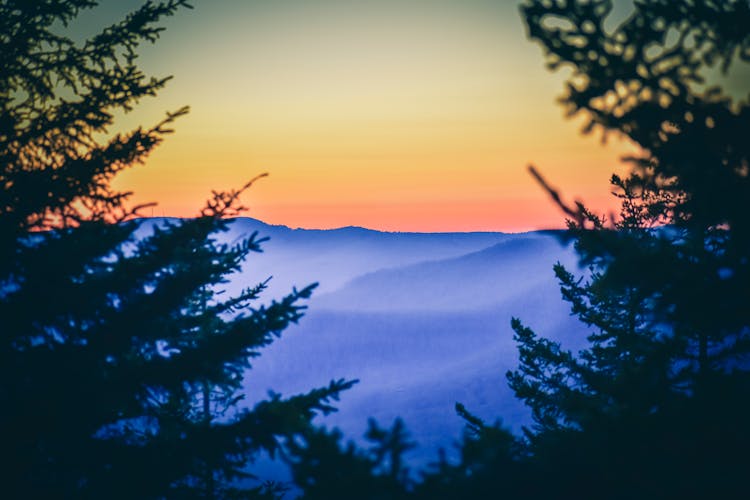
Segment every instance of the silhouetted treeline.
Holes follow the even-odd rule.
[[[128,193],[116,192],[109,183],[118,172],[144,160],[186,108],[173,113],[158,125],[103,139],[117,111],[128,110],[143,97],[156,94],[168,79],[147,77],[139,70],[135,54],[140,44],[157,40],[162,19],[189,5],[183,0],[147,2],[126,18],[80,44],[63,35],[65,25],[94,3],[88,0],[0,1],[0,366],[1,498],[240,498],[273,497],[281,486],[252,480],[249,463],[263,451],[275,455],[282,440],[307,429],[314,414],[331,411],[330,400],[353,383],[342,380],[289,399],[277,394],[251,408],[239,406],[241,383],[254,356],[302,314],[314,285],[295,291],[266,307],[253,306],[265,283],[250,287],[235,296],[220,293],[226,275],[237,270],[250,253],[259,251],[263,239],[254,234],[234,245],[217,244],[214,235],[227,229],[226,216],[237,214],[239,191],[215,192],[197,218],[151,225],[133,220],[140,208],[127,205]]]

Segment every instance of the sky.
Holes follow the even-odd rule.
[[[236,188],[260,173],[269,173],[243,197],[248,216],[292,227],[329,228],[353,225],[388,231],[521,231],[564,226],[564,217],[526,170],[533,163],[567,200],[580,199],[604,213],[614,207],[608,182],[612,172],[624,170],[618,158],[634,149],[626,142],[581,135],[581,120],[567,120],[555,99],[562,93],[565,73],[552,74],[545,68],[541,47],[527,40],[516,0],[194,0],[194,10],[183,10],[166,22],[167,29],[155,46],[143,46],[139,63],[148,74],[175,77],[157,97],[143,100],[132,113],[117,117],[118,130],[157,123],[167,112],[188,104],[192,111],[175,124],[175,131],[146,162],[119,175],[114,186],[134,192],[133,203],[159,202],[146,216],[194,216],[212,190]],[[80,33],[95,32],[140,4],[137,0],[105,0],[98,9],[84,13],[72,28]]]

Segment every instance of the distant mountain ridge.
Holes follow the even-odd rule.
[[[561,245],[557,233],[548,231],[515,234],[495,233],[389,233],[359,228],[312,230],[269,225],[255,219],[238,218],[220,239],[231,244],[254,232],[271,239],[263,244],[263,253],[250,255],[241,272],[231,277],[227,289],[236,290],[273,277],[261,303],[280,298],[293,288],[319,282],[306,315],[254,360],[246,381],[247,404],[252,404],[271,390],[285,394],[302,392],[340,377],[360,379],[359,384],[341,396],[340,411],[319,422],[340,427],[350,439],[362,437],[368,417],[373,416],[386,425],[400,415],[420,447],[411,454],[415,464],[423,464],[435,459],[439,446],[450,450],[464,423],[455,415],[454,406],[457,401],[481,417],[493,422],[499,416],[516,429],[529,422],[529,412],[516,400],[505,382],[505,372],[518,364],[510,321],[515,315],[544,336],[565,341],[565,346],[579,346],[587,331],[570,316],[569,305],[563,302],[551,267],[559,261],[574,272],[577,260],[572,248]]]
[[[459,256],[440,260],[429,260],[400,267],[379,270],[357,277],[338,290],[320,297],[315,302],[315,307],[364,311],[427,310],[444,311],[486,309],[537,285],[548,281],[544,275],[550,266],[541,257],[547,255],[551,261],[561,258],[559,245],[548,237],[527,234],[519,237],[510,237],[489,247]],[[497,265],[488,266],[488,261]]]
[[[243,278],[257,281],[273,275],[269,293],[283,293],[293,285],[298,287],[314,282],[321,284],[315,296],[336,290],[355,278],[367,273],[383,269],[400,267],[429,260],[439,260],[459,256],[483,249],[513,236],[501,233],[393,233],[353,227],[327,230],[293,229],[283,226],[271,226],[255,219],[239,218],[232,223],[231,229],[225,237],[229,242],[255,231],[271,239],[263,245],[263,254],[252,255],[243,271]]]

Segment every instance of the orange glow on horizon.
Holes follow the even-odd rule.
[[[532,162],[568,200],[581,199],[594,210],[607,213],[615,205],[607,182],[612,172],[624,169],[618,159],[633,149],[617,140],[604,147],[597,138],[580,136],[581,120],[566,121],[555,102],[565,76],[545,71],[540,48],[527,41],[515,2],[386,0],[349,3],[338,0],[271,2],[234,2],[220,0],[173,18],[159,43],[146,49],[141,62],[148,73],[176,76],[157,98],[144,100],[136,111],[116,119],[121,130],[157,122],[166,110],[189,104],[192,112],[174,124],[175,130],[143,165],[127,170],[115,179],[114,187],[134,192],[132,203],[159,202],[147,215],[188,217],[197,214],[211,190],[236,188],[263,171],[271,176],[254,185],[243,199],[252,218],[294,227],[327,228],[352,225],[392,231],[521,231],[564,226],[564,216],[528,174],[526,166]]]
[[[511,233],[545,229],[558,229],[564,227],[564,216],[558,208],[545,198],[540,200],[524,199],[506,199],[493,203],[489,203],[421,204],[412,203],[396,204],[354,204],[314,206],[306,205],[270,206],[253,206],[247,215],[262,220],[266,223],[313,229],[330,229],[351,226],[357,226],[391,232],[488,232],[499,231]],[[615,205],[596,204],[607,213],[613,209]]]

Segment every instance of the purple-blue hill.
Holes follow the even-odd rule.
[[[229,233],[223,237],[228,242],[235,241],[255,231],[271,239],[263,244],[263,253],[251,255],[241,275],[234,278],[233,283],[245,285],[252,281],[262,281],[270,275],[274,277],[265,296],[276,296],[288,292],[292,286],[301,287],[313,282],[320,283],[315,295],[334,291],[361,275],[383,269],[394,268],[430,260],[457,257],[486,248],[505,239],[508,235],[497,233],[389,233],[354,227],[326,230],[291,229],[285,226],[269,225],[248,217],[234,220]]]
[[[448,259],[431,260],[429,253],[424,253],[424,262],[370,272],[354,279],[338,290],[315,298],[314,308],[361,311],[382,311],[427,310],[440,312],[481,310],[494,307],[521,295],[528,295],[533,289],[550,284],[551,264],[558,260],[570,260],[552,236],[532,233],[519,235],[507,235],[501,242],[484,249]]]
[[[340,427],[352,440],[362,437],[369,416],[386,426],[399,416],[404,419],[414,439],[422,446],[411,455],[416,465],[435,459],[437,447],[451,448],[464,427],[453,406],[460,401],[472,412],[491,421],[500,416],[517,430],[529,421],[529,414],[513,396],[505,381],[505,372],[517,365],[517,355],[509,320],[516,315],[542,335],[568,341],[566,345],[576,345],[586,332],[569,314],[568,305],[563,302],[551,267],[558,261],[575,270],[574,250],[562,246],[555,234],[546,231],[517,234],[489,233],[389,233],[356,228],[329,230],[306,230],[267,225],[252,219],[237,219],[225,239],[232,242],[254,231],[270,238],[261,254],[251,254],[241,273],[233,276],[228,288],[247,286],[274,275],[264,301],[279,298],[294,286],[298,288],[315,281],[320,283],[304,318],[256,358],[245,383],[248,404],[265,396],[269,389],[289,396],[329,382],[332,378],[358,378],[360,383],[342,395],[338,412],[317,422]]]
[[[269,225],[255,219],[238,218],[219,239],[228,243],[237,242],[255,232],[268,239],[261,253],[253,253],[225,287],[233,292],[273,277],[260,303],[266,303],[313,282],[319,283],[305,316],[255,359],[245,382],[246,404],[250,405],[266,396],[269,389],[287,395],[304,392],[338,378],[360,379],[360,383],[342,395],[337,412],[316,422],[341,428],[349,439],[360,440],[370,416],[387,426],[401,416],[420,447],[409,455],[415,467],[434,460],[440,447],[451,451],[465,424],[454,412],[455,402],[461,402],[472,412],[491,422],[500,417],[516,430],[530,422],[529,412],[514,398],[505,381],[505,372],[517,366],[517,353],[509,320],[516,315],[541,335],[562,341],[570,348],[581,344],[587,330],[570,316],[568,305],[562,299],[551,267],[559,260],[572,270],[577,269],[574,249],[562,245],[554,232],[505,233],[390,233],[352,227],[330,230],[308,230]],[[151,219],[138,230],[144,234],[162,219]],[[277,467],[267,463],[269,474],[284,477]]]

